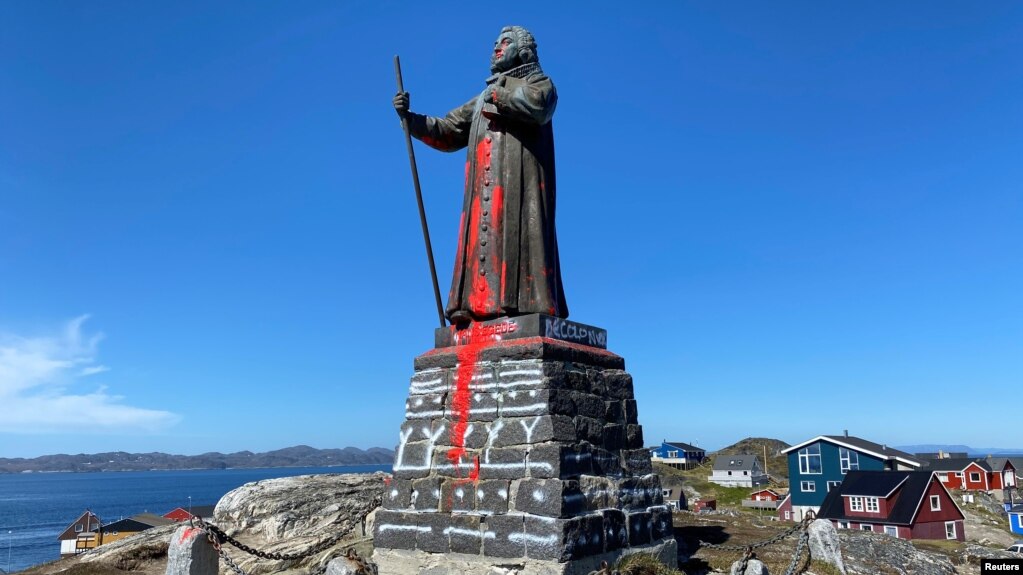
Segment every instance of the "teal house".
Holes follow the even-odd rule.
[[[917,470],[923,463],[908,453],[846,434],[839,436],[822,435],[790,447],[782,451],[787,457],[792,514],[792,520],[800,521],[807,511],[818,512],[828,492],[841,484],[847,472],[853,470],[872,471],[895,470]]]

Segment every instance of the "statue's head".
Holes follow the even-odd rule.
[[[531,33],[523,27],[517,26],[505,26],[501,31],[494,45],[494,49],[491,61],[491,71],[495,73],[504,72],[520,65],[531,62],[538,62],[536,43]]]

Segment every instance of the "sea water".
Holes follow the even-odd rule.
[[[251,469],[125,472],[0,474],[0,570],[15,572],[37,564],[59,559],[60,545],[57,537],[87,509],[93,511],[104,524],[144,512],[162,515],[178,507],[215,505],[225,493],[246,483],[264,479],[322,473],[368,473],[376,471],[390,471],[390,465],[365,465],[357,466]]]

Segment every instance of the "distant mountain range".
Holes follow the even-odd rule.
[[[986,447],[976,448],[965,445],[949,445],[927,444],[921,444],[919,445],[897,446],[894,448],[910,453],[935,453],[939,451],[948,452],[956,452],[960,453],[965,452],[971,457],[984,457],[989,455],[1006,457],[1006,456],[1023,454],[1023,448],[994,448]]]
[[[394,451],[382,448],[371,448],[365,451],[354,447],[347,447],[343,449],[317,449],[309,446],[301,445],[263,453],[255,453],[247,451],[225,454],[214,452],[191,456],[160,453],[137,453],[115,452],[71,455],[65,454],[50,455],[33,458],[0,458],[0,473],[47,472],[83,472],[202,469],[297,467],[317,467],[370,464],[392,464],[394,459]]]

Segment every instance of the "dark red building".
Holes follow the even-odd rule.
[[[828,493],[817,517],[831,520],[838,528],[868,530],[904,539],[944,539],[965,541],[963,514],[947,490],[933,473],[928,471],[849,471],[842,484]]]

